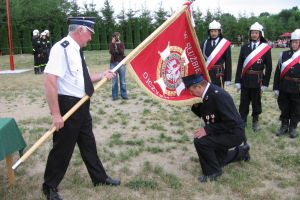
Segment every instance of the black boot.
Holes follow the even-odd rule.
[[[250,148],[249,144],[245,142],[243,146],[242,147],[242,148],[245,153],[244,157],[244,161],[246,162],[250,161],[251,157],[249,152]]]
[[[252,124],[252,128],[254,132],[257,132],[258,131],[260,127],[259,126],[258,119],[259,121],[259,117],[260,116],[256,115],[254,117],[253,115]]]
[[[290,139],[291,138],[296,138],[298,134],[296,128],[292,127],[290,127],[289,132]]]
[[[57,188],[50,187],[48,186],[44,183],[42,189],[45,196],[46,196],[47,200],[63,200],[61,196],[59,194]]]
[[[288,133],[288,125],[282,124],[284,125],[280,125],[282,126],[277,130],[276,135],[277,136],[281,136]]]
[[[260,129],[259,124],[259,122],[258,121],[254,121],[252,124],[252,128],[254,132],[256,132]]]

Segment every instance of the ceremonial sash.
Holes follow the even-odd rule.
[[[293,54],[293,56],[284,62],[283,62],[281,66],[281,70],[280,79],[282,79],[290,68],[294,66],[296,64],[300,62],[300,50],[299,50]]]
[[[265,43],[262,43],[253,51],[247,56],[243,64],[243,66],[242,77],[253,64],[260,58],[272,47]]]
[[[207,69],[210,70],[215,64],[227,49],[230,45],[231,43],[227,39],[223,38],[221,40],[215,48],[207,59],[206,64]]]

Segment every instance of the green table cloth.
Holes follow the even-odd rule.
[[[0,160],[2,160],[8,155],[10,155],[15,152],[18,151],[21,153],[26,146],[26,144],[18,127],[16,121],[12,118],[0,118]]]

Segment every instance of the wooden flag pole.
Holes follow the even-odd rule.
[[[134,57],[144,48],[156,38],[162,31],[176,20],[178,16],[179,16],[186,10],[188,6],[184,5],[183,7],[174,14],[159,27],[141,43],[122,60],[117,66],[112,69],[113,72],[115,72],[123,65],[127,63]],[[30,149],[24,153],[24,155],[13,165],[12,169],[14,170],[22,163],[38,148],[55,132],[55,128],[53,125]],[[82,104],[87,101],[90,97],[86,95],[69,110],[63,117],[63,121],[65,122]],[[97,83],[94,87],[95,91],[103,85],[107,80],[108,79],[104,78],[102,80]]]

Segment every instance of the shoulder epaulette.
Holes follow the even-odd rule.
[[[66,48],[69,44],[70,43],[66,40],[62,42],[61,45],[62,47]]]

